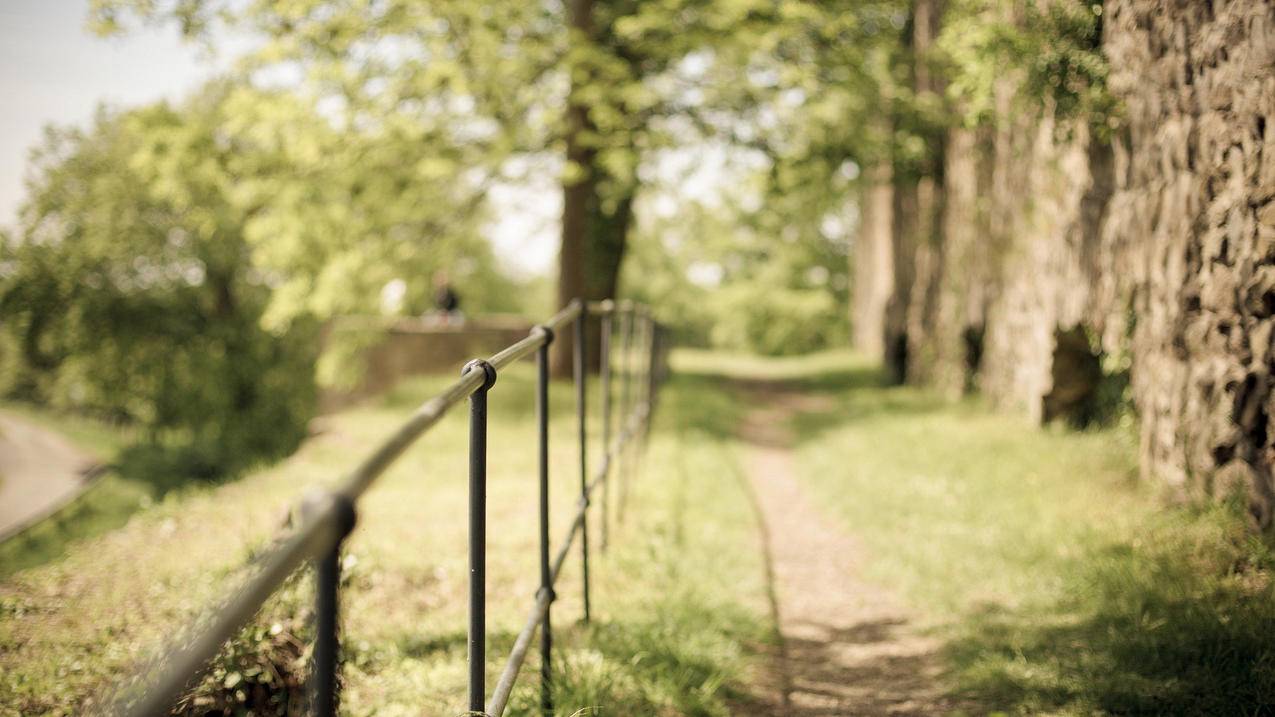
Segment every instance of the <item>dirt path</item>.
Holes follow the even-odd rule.
[[[823,715],[931,715],[950,711],[939,689],[937,644],[910,628],[908,615],[892,594],[859,578],[865,550],[839,525],[827,516],[796,478],[788,420],[797,411],[822,408],[810,397],[767,385],[746,387],[753,407],[742,423],[741,436],[750,447],[744,458],[747,475],[756,500],[770,561],[772,605],[782,637],[767,683],[758,687],[758,714],[792,717]]]
[[[94,458],[62,436],[7,413],[0,413],[0,541],[56,510],[79,493],[87,484],[86,477],[98,462]]]

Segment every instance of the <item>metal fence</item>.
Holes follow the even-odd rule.
[[[589,510],[594,492],[600,489],[601,537],[603,550],[609,541],[612,475],[618,483],[617,521],[623,515],[630,479],[636,468],[639,444],[645,440],[659,384],[665,374],[663,332],[645,307],[627,302],[589,303],[577,299],[545,323],[535,326],[528,336],[488,358],[465,363],[458,381],[427,401],[334,489],[307,495],[302,504],[300,525],[260,560],[261,567],[234,596],[217,609],[205,630],[168,654],[162,668],[140,697],[117,704],[119,713],[148,717],[165,714],[205,671],[209,663],[295,571],[312,561],[315,566],[315,638],[309,683],[312,714],[323,716],[336,714],[339,661],[338,602],[341,545],[355,525],[358,499],[393,462],[416,440],[466,397],[470,401],[468,542],[469,546],[468,711],[498,717],[503,714],[537,628],[540,632],[542,709],[552,712],[551,613],[555,584],[577,537],[580,543],[584,620],[589,621]],[[537,366],[536,403],[538,447],[540,584],[528,619],[516,639],[489,700],[486,696],[486,488],[488,395],[502,369],[534,353]],[[557,335],[568,329],[573,330],[573,376],[579,450],[580,495],[571,525],[552,559],[549,537],[549,348]],[[601,457],[590,475],[586,392],[588,371],[586,325],[591,316],[600,323]],[[612,396],[615,382],[620,384],[618,408]]]

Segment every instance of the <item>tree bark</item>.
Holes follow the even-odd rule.
[[[589,117],[589,108],[579,100],[579,73],[573,71],[571,100],[568,108],[567,157],[570,167],[565,184],[557,298],[560,307],[577,298],[592,302],[616,298],[619,291],[619,277],[632,221],[636,188],[632,179],[611,177],[598,163],[597,149],[586,139],[596,131]],[[572,0],[569,10],[573,42],[596,42],[597,34],[594,24],[595,0]],[[557,377],[570,376],[575,342],[571,335],[556,338],[550,371]],[[600,364],[598,323],[590,322],[586,328],[586,362],[588,370],[596,370]]]
[[[586,248],[588,240],[590,204],[596,202],[596,177],[593,171],[595,151],[586,144],[585,135],[589,128],[588,108],[579,98],[580,83],[577,72],[572,71],[567,113],[566,156],[568,167],[563,188],[563,208],[556,303],[561,307],[573,300],[586,297]],[[568,19],[571,42],[590,42],[593,34],[593,0],[569,0]],[[570,332],[564,332],[554,342],[551,360],[551,371],[555,377],[570,376],[574,341]]]
[[[853,256],[854,294],[851,322],[855,349],[875,359],[883,359],[885,350],[885,308],[893,289],[893,249],[892,245],[893,203],[892,171],[888,161],[881,161],[871,168],[865,176],[866,182],[861,201],[861,220]]]
[[[941,259],[937,215],[941,208],[941,177],[942,137],[922,126],[919,130],[928,148],[919,165],[894,167],[892,236],[894,269],[893,289],[886,304],[884,336],[885,365],[889,379],[898,384],[917,376],[916,366],[926,360],[916,355],[926,345],[921,335],[928,329],[932,316],[930,282]],[[942,0],[914,0],[906,40],[909,49],[912,86],[916,96],[942,95],[942,82],[931,70],[929,55],[938,32]]]

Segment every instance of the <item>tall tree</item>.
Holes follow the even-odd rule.
[[[268,274],[254,264],[245,226],[258,208],[236,188],[262,158],[259,145],[219,132],[226,108],[224,90],[215,87],[178,110],[162,104],[117,114],[100,113],[90,131],[51,129],[32,169],[31,198],[21,212],[18,234],[0,243],[0,392],[143,426],[148,439],[142,447],[178,462],[170,468],[176,474],[214,477],[290,451],[305,434],[315,398],[314,373],[315,331],[302,320],[267,330],[260,321],[269,299]]]
[[[593,171],[595,151],[589,147],[586,135],[591,131],[588,108],[581,95],[588,84],[585,67],[578,67],[568,72],[571,89],[568,99],[565,136],[567,169],[563,178],[563,207],[557,283],[557,302],[560,307],[575,298],[591,298],[587,280],[588,227],[592,204],[596,204],[596,178]],[[569,44],[582,55],[593,42],[593,18],[594,0],[569,0]],[[564,336],[555,348],[552,371],[558,375],[566,375],[570,370],[573,336]]]
[[[269,267],[286,272],[289,281],[276,292],[268,318],[281,321],[304,312],[325,316],[375,309],[383,285],[396,278],[406,281],[410,306],[428,295],[431,273],[445,267],[454,281],[459,277],[466,308],[477,311],[507,304],[507,290],[494,271],[490,249],[480,239],[489,216],[488,191],[517,171],[510,159],[546,148],[558,129],[556,104],[564,95],[557,68],[563,47],[560,20],[548,3],[474,3],[467,0],[357,2],[249,3],[226,0],[155,3],[144,0],[94,0],[94,24],[104,32],[124,32],[135,22],[174,21],[191,39],[212,43],[236,30],[259,41],[238,60],[230,80],[247,98],[227,120],[227,131],[265,138],[280,147],[280,163],[270,180],[249,182],[242,190],[270,197],[250,234]],[[297,120],[300,110],[325,118],[319,125]],[[255,101],[263,90],[270,90],[266,101]]]
[[[414,155],[402,142],[413,137],[428,147],[444,147],[438,157],[422,160],[423,169],[451,179],[450,186],[468,190],[475,199],[441,203],[461,215],[481,207],[484,188],[501,179],[511,158],[564,150],[564,201],[558,294],[560,300],[614,298],[639,186],[638,170],[651,150],[669,141],[668,125],[679,117],[695,131],[713,128],[707,111],[747,99],[747,93],[705,92],[702,86],[711,74],[682,64],[694,54],[702,65],[755,62],[776,43],[774,30],[789,22],[808,22],[814,3],[792,0],[777,5],[757,0],[738,2],[603,0],[572,0],[568,3],[452,0],[384,0],[377,2],[238,3],[231,0],[199,0],[163,5],[144,0],[94,0],[96,23],[109,32],[136,18],[176,20],[190,36],[212,38],[208,30],[221,22],[248,28],[267,39],[245,62],[245,81],[258,82],[274,69],[301,76],[298,86],[331,113],[342,131],[357,134],[376,129],[386,144]],[[563,368],[571,341],[565,336],[556,354],[556,368]],[[360,264],[347,254],[345,264]]]

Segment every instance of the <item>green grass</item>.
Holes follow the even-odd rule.
[[[739,478],[733,432],[743,407],[730,381],[760,381],[826,397],[794,420],[797,468],[822,505],[867,547],[867,577],[895,589],[943,644],[949,687],[971,714],[1265,714],[1275,705],[1275,561],[1266,542],[1251,535],[1236,507],[1166,508],[1155,490],[1137,481],[1135,439],[1125,431],[1040,430],[972,401],[950,404],[917,389],[883,387],[875,367],[842,352],[775,361],[682,351],[629,507],[608,554],[594,556],[593,623],[582,625],[578,558],[569,561],[554,609],[558,715],[594,709],[617,715],[726,715],[742,702],[772,632],[755,520]],[[0,577],[0,714],[74,714],[97,707],[141,662],[244,576],[304,486],[335,479],[446,378],[410,381],[383,400],[327,418],[324,432],[291,459],[227,485],[164,492],[117,529],[65,543],[62,557]],[[367,495],[347,555],[343,600],[345,645],[343,711],[355,715],[460,714],[465,682],[465,421],[462,408],[432,431]],[[489,529],[490,685],[537,588],[531,373],[521,368],[504,373],[492,396]],[[198,692],[203,710],[253,703],[259,715],[287,707],[260,701],[298,695],[306,657],[308,578],[300,575],[221,658]],[[561,535],[576,490],[569,386],[554,389],[554,539]],[[530,655],[510,713],[533,714],[538,706],[537,657]]]
[[[71,544],[103,533],[123,525],[131,514],[153,502],[157,492],[147,481],[109,471],[78,499],[47,520],[0,544],[0,580],[17,571],[44,564],[63,555]],[[25,404],[5,403],[0,407],[31,422],[54,430],[109,464],[130,441],[131,435],[128,430],[72,415],[42,410]]]
[[[554,607],[559,715],[598,706],[613,714],[723,715],[741,698],[759,648],[772,634],[764,599],[764,577],[751,508],[734,472],[719,469],[737,459],[726,436],[740,410],[733,398],[690,376],[669,385],[640,478],[634,480],[625,523],[615,527],[609,554],[594,556],[593,622],[582,626],[578,555],[568,562]],[[72,543],[62,558],[0,578],[0,714],[72,714],[99,707],[125,677],[243,577],[304,486],[337,479],[416,405],[450,378],[411,381],[378,402],[328,418],[324,433],[287,461],[221,486],[169,492],[115,530]],[[465,589],[466,420],[462,406],[420,441],[361,501],[359,526],[349,540],[342,596],[345,656],[343,711],[352,715],[460,714],[465,686]],[[492,394],[489,481],[489,686],[529,608],[537,581],[531,372],[521,367],[504,373]],[[256,703],[259,714],[285,707],[260,701],[295,695],[305,658],[307,579],[303,577],[268,605],[256,623],[217,663],[200,690],[203,707]],[[569,385],[553,392],[554,541],[565,529],[578,489]],[[531,714],[538,704],[537,658],[531,655],[514,696],[512,714]]]
[[[762,373],[832,397],[825,409],[796,418],[798,466],[803,478],[822,501],[870,549],[869,577],[898,590],[945,641],[951,686],[979,713],[1064,714],[1266,714],[1275,706],[1275,597],[1270,578],[1275,563],[1267,543],[1251,535],[1237,507],[1167,508],[1155,490],[1137,481],[1135,438],[1123,429],[1075,432],[1052,428],[1041,430],[987,409],[975,399],[953,405],[913,388],[883,388],[873,368],[844,353],[767,363]],[[735,360],[728,369],[738,375],[758,375],[747,360]]]

